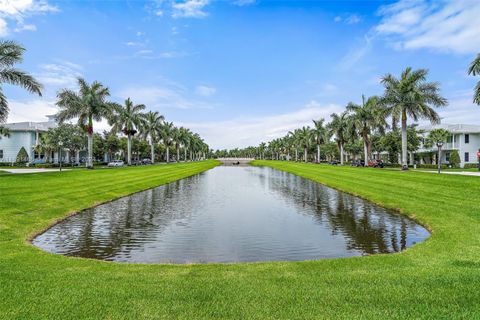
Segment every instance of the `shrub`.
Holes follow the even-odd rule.
[[[470,164],[465,164],[464,167],[464,169],[474,168],[478,168],[478,164],[476,163],[468,163]]]
[[[438,167],[438,165],[436,164],[417,164],[417,168],[433,169],[437,169]],[[448,167],[449,166],[445,164],[441,164],[441,169],[447,169]]]
[[[27,152],[23,146],[19,151],[16,158],[16,162],[19,163],[23,164],[28,162],[29,161],[29,157]]]
[[[457,150],[453,150],[450,154],[450,158],[449,162],[452,167],[458,167],[460,164],[460,158],[459,154]]]

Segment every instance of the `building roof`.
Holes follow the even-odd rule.
[[[57,127],[57,123],[55,121],[55,116],[47,116],[48,120],[49,121],[41,122],[24,122],[12,123],[8,123],[4,125],[3,126],[7,128],[11,131],[47,131],[48,129]]]
[[[453,134],[476,133],[480,133],[480,125],[464,124],[437,124],[439,125],[420,126],[419,125],[418,130],[422,130],[426,132],[428,132],[434,129],[444,129],[448,131]]]

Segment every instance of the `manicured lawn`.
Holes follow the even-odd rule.
[[[75,170],[70,172],[26,175],[2,175],[0,179],[0,318],[10,319],[47,318],[66,319],[99,318],[117,319],[164,318],[200,319],[205,318],[267,319],[376,318],[422,318],[429,319],[480,318],[480,185],[480,178],[474,177],[347,167],[256,160],[255,165],[266,165],[293,173],[366,198],[412,216],[433,230],[433,235],[425,242],[398,254],[315,261],[236,264],[178,265],[132,265],[66,257],[46,253],[26,243],[28,237],[71,212],[114,198],[200,172],[215,166],[215,161],[198,163],[141,167],[112,170]]]

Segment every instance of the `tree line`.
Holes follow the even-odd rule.
[[[86,163],[87,167],[93,167],[95,141],[110,146],[105,150],[111,153],[121,147],[113,147],[112,141],[116,139],[116,135],[122,133],[126,138],[126,157],[128,164],[132,164],[132,140],[138,140],[138,146],[149,142],[151,162],[156,160],[155,151],[165,149],[165,161],[170,162],[170,149],[176,150],[176,161],[181,158],[180,152],[183,151],[183,159],[197,160],[209,150],[208,146],[198,134],[192,132],[187,128],[174,126],[173,122],[166,122],[164,116],[152,111],[145,112],[146,106],[142,104],[136,104],[129,98],[122,104],[109,101],[110,93],[109,88],[97,81],[89,84],[83,79],[79,77],[78,82],[79,90],[63,89],[58,92],[56,104],[60,110],[55,116],[60,126],[42,135],[40,143],[36,151],[44,153],[48,156],[60,143],[66,148],[73,152],[86,149],[88,154]],[[19,86],[34,94],[41,96],[43,88],[41,84],[29,74],[16,68],[15,65],[22,62],[25,48],[12,41],[0,41],[0,84],[9,84]],[[0,136],[9,136],[10,132],[2,124],[6,123],[9,112],[8,100],[0,86]],[[102,135],[94,133],[94,122],[106,120],[112,128],[110,132]],[[78,119],[76,126],[65,125],[66,121]],[[87,143],[85,147],[85,135]]]
[[[438,129],[432,131],[425,141],[421,141],[420,133],[414,123],[408,124],[409,119],[415,122],[421,119],[430,121],[433,125],[440,123],[440,118],[435,109],[446,106],[448,102],[440,93],[439,83],[427,81],[428,70],[424,69],[413,70],[410,66],[402,72],[398,78],[389,73],[380,79],[384,89],[383,95],[367,97],[363,96],[360,103],[349,102],[343,112],[330,114],[331,121],[327,124],[324,119],[313,120],[313,127],[307,126],[290,131],[283,137],[242,149],[224,150],[216,150],[215,155],[220,157],[231,156],[253,157],[264,159],[268,156],[271,159],[290,159],[298,161],[300,157],[306,162],[312,160],[319,162],[323,159],[340,159],[340,163],[344,164],[346,152],[355,158],[362,154],[365,167],[373,159],[372,154],[386,151],[389,156],[389,161],[393,163],[399,161],[395,158],[400,154],[400,162],[403,169],[408,169],[408,154],[417,150],[422,142],[426,146],[438,146],[440,155],[441,146],[448,138],[449,134],[446,130]],[[480,75],[480,53],[469,67],[468,74],[474,75]],[[475,87],[473,102],[480,105],[480,80]]]

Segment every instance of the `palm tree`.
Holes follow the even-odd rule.
[[[378,129],[382,130],[386,126],[385,115],[385,109],[379,108],[379,99],[375,96],[369,97],[367,100],[363,94],[362,97],[362,105],[358,105],[351,102],[347,105],[347,111],[352,112],[351,124],[354,131],[363,139],[364,151],[364,165],[368,166],[369,157],[371,146],[370,135],[372,131]]]
[[[169,154],[169,150],[172,145],[172,141],[173,136],[174,126],[172,122],[164,122],[162,126],[160,132],[160,136],[166,148],[166,161],[168,164],[170,159]]]
[[[480,75],[480,52],[470,65],[468,72],[469,75],[474,75],[472,76]],[[480,105],[480,81],[477,83],[475,88],[473,102],[479,105]]]
[[[161,129],[162,124],[164,120],[164,116],[159,114],[156,110],[155,112],[150,111],[143,115],[142,124],[140,130],[144,138],[145,139],[149,138],[150,142],[151,154],[151,162],[154,163],[155,159],[155,145],[158,139],[159,133]]]
[[[78,118],[78,125],[87,132],[88,146],[88,158],[86,164],[87,168],[93,168],[93,121],[100,121],[103,119],[111,119],[112,111],[116,104],[106,100],[110,95],[109,89],[96,81],[89,85],[83,78],[78,78],[79,91],[77,92],[67,89],[63,89],[57,94],[58,100],[56,104],[60,109],[56,116],[60,124],[67,120]]]
[[[187,162],[187,152],[190,147],[191,143],[192,132],[187,128],[181,127],[180,130],[182,131],[181,138],[181,144],[183,145],[184,151],[184,161]]]
[[[302,127],[299,131],[298,142],[301,147],[303,147],[304,151],[304,162],[308,162],[308,149],[313,139],[313,133],[310,127],[306,126],[308,127]]]
[[[260,158],[262,160],[266,159],[265,158],[264,156],[266,147],[267,146],[266,143],[262,142],[259,145],[258,149]]]
[[[438,173],[440,173],[441,169],[441,150],[444,143],[446,143],[448,138],[450,134],[447,130],[443,129],[435,129],[431,131],[427,137],[426,142],[426,146],[429,147],[435,145],[436,145],[438,150],[437,161],[438,169]]]
[[[37,94],[41,96],[42,85],[30,75],[25,72],[15,68],[14,65],[23,61],[23,53],[25,52],[25,48],[12,41],[0,41],[0,124],[5,123],[7,120],[9,109],[8,103],[6,97],[3,92],[1,85],[5,83],[8,84],[22,87],[31,93]]]
[[[331,134],[335,135],[335,139],[339,148],[340,152],[340,162],[342,166],[344,163],[344,146],[347,141],[347,134],[349,123],[348,125],[349,119],[348,112],[346,111],[339,115],[335,113],[331,114],[331,121],[328,126]]]
[[[402,157],[402,166],[403,170],[408,170],[407,159],[407,116],[413,118],[416,122],[419,118],[428,120],[433,124],[440,122],[440,118],[433,108],[447,105],[447,100],[439,94],[439,84],[435,82],[425,82],[428,72],[425,68],[412,71],[412,68],[408,67],[402,73],[399,79],[390,74],[388,74],[381,79],[385,89],[384,95],[381,100],[382,104],[387,108],[387,112],[394,119],[401,119]]]
[[[321,144],[325,144],[329,139],[328,133],[328,129],[324,126],[324,122],[325,120],[323,118],[319,120],[313,120],[314,125],[313,132],[314,138],[317,145],[317,163],[320,163],[320,146]]]
[[[124,106],[116,104],[113,107],[113,113],[110,118],[109,122],[112,127],[111,132],[117,134],[115,133],[121,132],[127,136],[127,161],[128,165],[131,165],[131,154],[132,138],[138,131],[142,124],[143,116],[142,112],[146,107],[142,104],[135,105],[130,98],[127,98],[124,103]]]
[[[178,128],[174,128],[172,134],[172,139],[175,146],[176,152],[176,161],[179,162],[180,162],[180,150],[182,143],[184,139],[184,133],[185,135],[184,128],[182,127]]]

